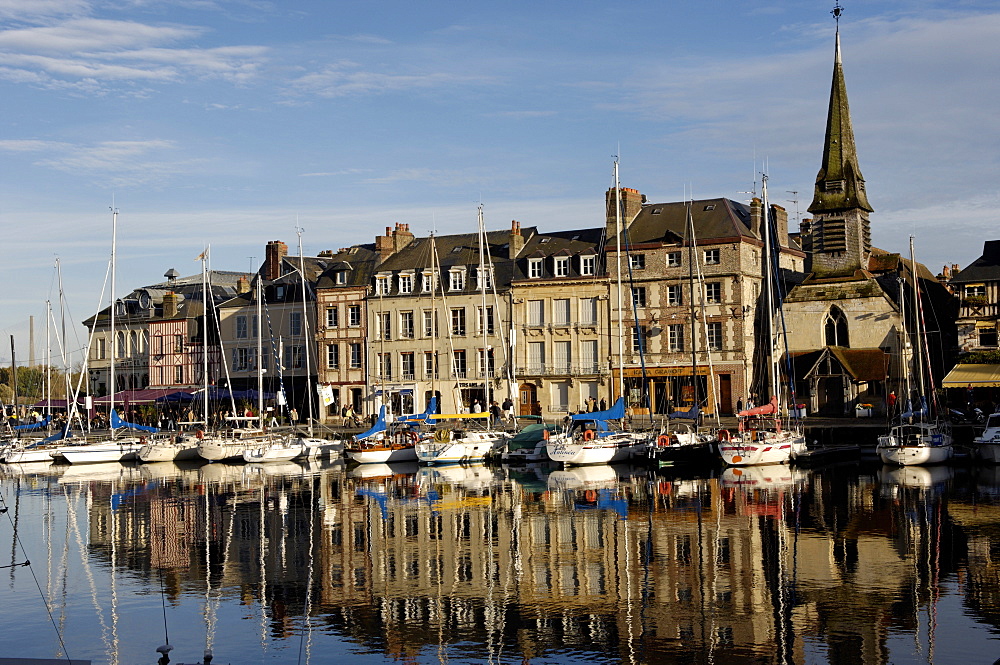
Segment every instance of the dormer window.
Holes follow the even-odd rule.
[[[386,275],[376,276],[375,289],[375,295],[388,295],[390,291],[390,276]]]
[[[477,287],[480,286],[485,289],[492,289],[492,268],[486,268],[484,273],[484,268],[477,268],[475,275],[477,280]],[[481,279],[484,275],[485,279],[484,283],[481,283]]]
[[[565,277],[569,275],[569,257],[556,257],[554,260],[554,275],[557,277]]]
[[[449,274],[450,279],[449,286],[449,290],[456,291],[464,290],[465,286],[465,278],[466,274],[464,269],[453,269]]]
[[[580,274],[586,276],[593,276],[596,272],[596,256],[592,255],[580,256]]]
[[[400,294],[409,294],[413,292],[413,275],[410,273],[403,273],[398,276],[398,290]]]
[[[534,279],[541,278],[543,274],[542,263],[542,258],[533,258],[528,260],[528,277]]]
[[[339,285],[343,285],[347,283],[347,270],[338,270],[334,272],[334,280],[335,284]]]
[[[434,273],[430,271],[426,271],[421,274],[421,290],[425,293],[433,292],[435,283],[434,277]]]
[[[285,297],[285,285],[277,285],[275,288],[275,297],[277,301],[283,301]]]

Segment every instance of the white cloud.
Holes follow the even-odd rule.
[[[363,71],[358,63],[347,61],[341,61],[327,65],[320,70],[300,77],[291,83],[292,90],[301,94],[311,94],[326,98],[363,94],[376,94],[416,89],[427,89],[474,80],[470,78],[442,72],[435,72],[415,74],[405,74]]]
[[[84,0],[0,0],[0,17],[18,20],[24,20],[34,18],[83,15],[90,12],[91,7],[90,3]]]

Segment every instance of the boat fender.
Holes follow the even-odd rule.
[[[542,436],[543,440],[549,440],[550,436],[549,430],[545,429]]]
[[[724,429],[719,431],[718,436],[718,440],[727,442],[731,441],[731,435],[729,431]]]
[[[440,429],[435,431],[434,435],[434,439],[436,442],[443,443],[450,441],[450,432],[446,429]]]
[[[666,447],[670,445],[670,440],[669,436],[665,434],[660,434],[657,439],[657,444],[662,447]]]
[[[198,429],[195,433],[196,438],[200,440],[201,439],[203,439],[204,435],[204,434],[203,430]]]
[[[585,441],[591,441],[595,438],[595,434],[593,430],[588,429],[584,431],[584,433],[583,437]]]
[[[585,493],[585,497],[587,502],[593,503],[597,501],[597,492],[593,490],[587,490]]]

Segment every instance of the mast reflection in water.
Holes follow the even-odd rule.
[[[845,466],[809,471],[782,466],[727,469],[710,477],[660,476],[638,468],[442,467],[367,465],[348,471],[342,464],[184,467],[160,463],[134,468],[117,464],[80,467],[3,467],[2,488],[10,519],[2,528],[25,549],[12,548],[11,564],[30,559],[32,568],[10,568],[3,603],[7,629],[0,634],[0,652],[6,656],[91,659],[96,663],[152,663],[156,646],[171,641],[174,661],[199,662],[204,648],[213,650],[216,662],[331,662],[340,657],[366,662],[475,663],[863,662],[870,663],[992,662],[999,650],[1000,582],[993,556],[1000,556],[1000,479],[995,468]]]

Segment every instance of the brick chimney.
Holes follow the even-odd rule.
[[[771,204],[774,216],[777,240],[780,247],[789,247],[788,230],[788,217],[786,209],[776,204]]]
[[[173,292],[168,292],[164,295],[162,304],[163,308],[163,318],[168,319],[177,317],[178,313],[178,309],[179,299],[177,294]]]
[[[511,260],[516,259],[518,255],[523,248],[525,243],[525,240],[521,233],[521,226],[519,221],[512,220],[511,225],[511,229],[509,237],[508,256]]]
[[[249,280],[246,276],[242,276],[237,279],[236,290],[237,293],[240,294],[248,293],[250,290],[250,284]]]
[[[265,260],[263,270],[263,277],[267,280],[273,280],[281,276],[281,266],[282,260],[288,253],[288,248],[286,244],[280,241],[272,241],[267,244],[265,251]]]
[[[641,210],[642,205],[647,200],[638,190],[631,188],[620,188],[621,214],[622,228],[626,230]],[[617,220],[615,207],[616,201],[615,188],[609,188],[606,193],[606,238],[614,238]]]
[[[760,198],[754,197],[750,203],[750,232],[754,237],[762,239],[761,218],[761,214],[762,204]]]
[[[390,227],[386,227],[386,234],[383,236],[376,236],[375,241],[375,247],[376,251],[379,255],[378,263],[381,264],[391,256],[400,251],[408,245],[414,240],[414,235],[410,232],[408,224],[397,223],[394,228]]]

